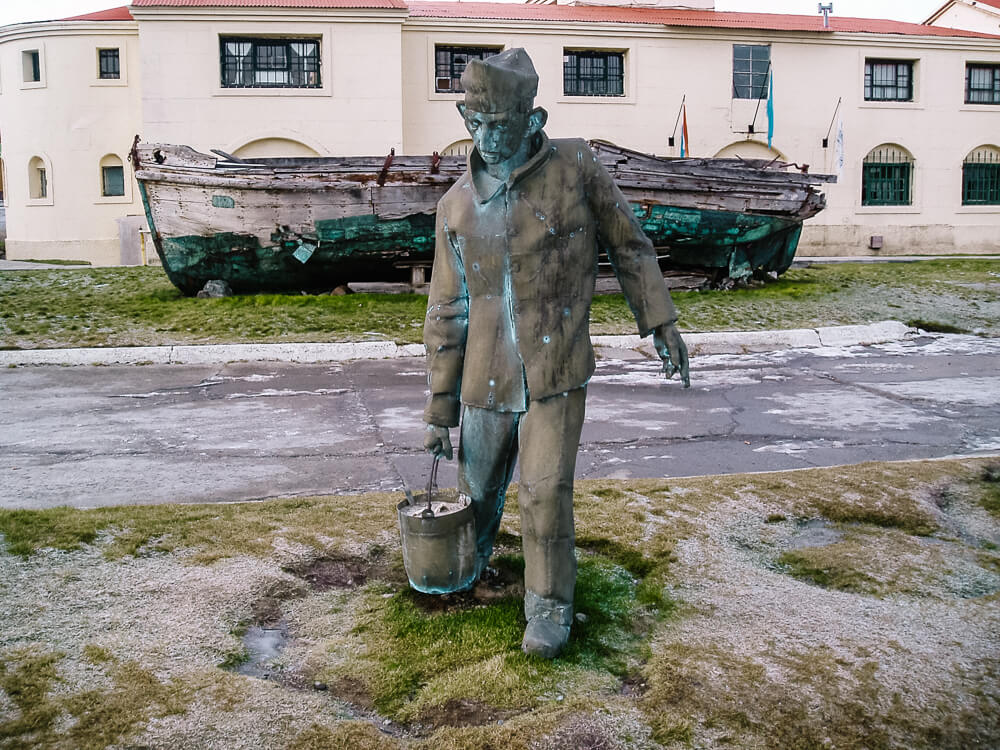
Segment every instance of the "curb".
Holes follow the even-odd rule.
[[[0,351],[0,366],[43,365],[77,366],[86,365],[218,364],[239,361],[273,361],[307,363],[416,357],[425,356],[423,344],[398,345],[392,342],[375,341],[347,343],[259,344],[238,344],[216,345],[14,350]],[[878,344],[902,340],[917,332],[898,321],[883,321],[873,324],[769,331],[690,333],[682,334],[691,355],[760,353],[779,350]],[[634,335],[592,336],[594,348],[636,350],[653,355],[652,340]]]

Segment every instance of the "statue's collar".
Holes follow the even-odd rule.
[[[513,170],[506,181],[497,185],[496,189],[489,195],[480,192],[475,176],[486,169],[477,151],[474,147],[469,153],[468,161],[469,179],[472,189],[480,203],[488,202],[504,189],[510,190],[517,182],[538,169],[550,158],[552,151],[549,140],[544,132],[540,132],[534,137],[532,156],[521,166]]]

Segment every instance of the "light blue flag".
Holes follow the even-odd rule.
[[[766,109],[768,118],[768,148],[772,147],[773,136],[774,132],[774,109],[773,76],[773,70],[771,70],[769,78],[769,89],[767,105]]]

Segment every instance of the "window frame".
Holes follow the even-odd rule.
[[[572,47],[563,47],[563,58],[562,97],[574,100],[592,100],[597,99],[622,100],[628,96],[627,64],[627,50]],[[602,71],[599,78],[595,74],[585,78],[581,72],[580,60],[597,60],[602,59]],[[601,82],[605,84],[609,82],[618,84],[618,91],[601,91],[585,92],[583,84],[589,81],[591,83]],[[570,91],[567,72],[571,56],[576,58],[573,77],[580,87],[577,91]],[[609,74],[608,60],[613,57],[617,58],[618,75]]]
[[[480,59],[497,54],[505,50],[505,46],[501,44],[489,45],[490,44],[479,45],[444,43],[434,42],[432,51],[433,61],[433,81],[432,92],[437,95],[463,95],[465,90],[461,88],[460,79],[461,75],[468,63],[463,64],[461,71],[456,71],[454,57],[456,53],[474,54],[479,56],[469,59]],[[440,75],[441,71],[438,55],[443,52],[451,53],[448,63],[448,76]],[[447,89],[439,88],[438,82],[447,77],[452,81],[451,87]]]
[[[914,156],[906,149],[896,144],[884,143],[871,149],[861,162],[861,207],[869,209],[906,209],[914,206],[915,180]]]
[[[35,46],[20,49],[21,65],[21,74],[19,77],[19,84],[21,89],[33,89],[46,87],[46,70],[44,48],[43,44],[40,43]],[[31,64],[33,69],[32,75],[38,75],[36,79],[30,80],[25,77],[27,72],[26,67],[28,64],[29,56],[33,56]]]
[[[111,81],[119,82],[122,78],[121,47],[99,47],[97,50],[97,58],[98,62],[97,71],[97,76],[98,80],[106,82]],[[105,71],[105,57],[112,59],[110,55],[104,55],[113,51],[114,69]],[[105,75],[106,72],[110,74]]]
[[[973,63],[967,62],[965,66],[965,83],[964,104],[971,105],[993,106],[1000,105],[1000,62],[994,63]],[[971,87],[971,72],[976,69],[981,70],[991,70],[993,79],[989,88],[974,89],[978,91],[986,91],[990,93],[991,97],[991,101],[974,101],[969,98],[973,90]]]
[[[125,173],[123,165],[101,165],[101,197],[108,198],[121,197],[125,197],[126,193],[125,188]],[[109,174],[111,170],[117,170],[120,180],[120,188],[121,192],[109,192]]]
[[[217,85],[222,92],[245,91],[261,92],[267,91],[321,92],[325,90],[328,76],[324,70],[324,45],[322,36],[305,35],[301,36],[252,36],[219,33],[219,67]],[[297,71],[293,69],[293,59],[296,55],[305,61],[311,58],[293,51],[292,46],[296,44],[306,44],[315,45],[315,67],[312,71],[306,66]],[[258,48],[283,48],[284,64],[271,63],[271,67],[258,67],[259,59]],[[226,83],[227,63],[231,57],[236,67],[232,72],[235,77],[243,77],[248,73],[253,76],[255,82],[252,86],[240,83]],[[271,75],[287,72],[289,82],[273,81],[258,81],[260,74]],[[242,54],[227,54],[226,44],[250,44],[248,51]],[[315,74],[315,83],[296,84],[292,79],[297,74],[307,76],[311,73]],[[246,70],[242,69],[239,60],[251,59],[251,66]],[[271,60],[276,59],[278,55],[271,55]]]
[[[737,44],[733,43],[732,48],[732,82],[731,99],[736,100],[764,101],[768,98],[772,61],[772,44]],[[754,63],[762,61],[752,53],[754,49],[767,49],[767,63],[764,67],[764,73],[754,70]],[[749,57],[737,57],[737,48],[746,48],[750,50]],[[737,69],[737,63],[745,60],[750,65],[746,71]],[[737,84],[737,76],[749,76],[749,82]],[[762,76],[759,91],[755,89],[757,78]],[[746,96],[742,94],[741,89],[746,89]]]
[[[27,163],[27,175],[26,206],[49,206],[54,205],[53,172],[51,162],[47,155],[36,152],[29,157]],[[33,168],[41,173],[40,180],[39,196],[33,195],[32,185],[33,181],[31,172]]]
[[[864,61],[863,92],[864,101],[870,103],[914,103],[916,95],[916,60],[910,59],[884,58],[874,58],[866,57]],[[880,65],[886,66],[890,65],[895,66],[894,81],[893,85],[883,84],[876,84],[875,79],[875,67]],[[898,91],[903,87],[906,93],[906,98],[901,98],[897,95],[893,97],[875,97],[876,89],[891,89]],[[900,70],[903,66],[907,69],[907,79],[904,87],[900,85]]]
[[[962,164],[962,181],[961,204],[963,208],[994,210],[1000,210],[1000,148],[994,145],[983,145],[969,152]]]

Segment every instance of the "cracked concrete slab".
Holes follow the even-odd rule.
[[[423,487],[430,463],[422,448],[424,427],[420,417],[427,386],[420,359],[398,359],[304,364],[282,362],[94,367],[29,367],[0,370],[0,506],[37,508],[68,504],[84,507],[136,503],[237,501],[274,497]],[[601,360],[589,388],[588,411],[577,467],[578,477],[656,477],[766,470],[1000,451],[1000,340],[963,336],[936,336],[870,346],[849,346],[693,357],[691,389],[663,378],[656,361],[627,348]],[[441,466],[441,486],[455,486],[454,461]]]

